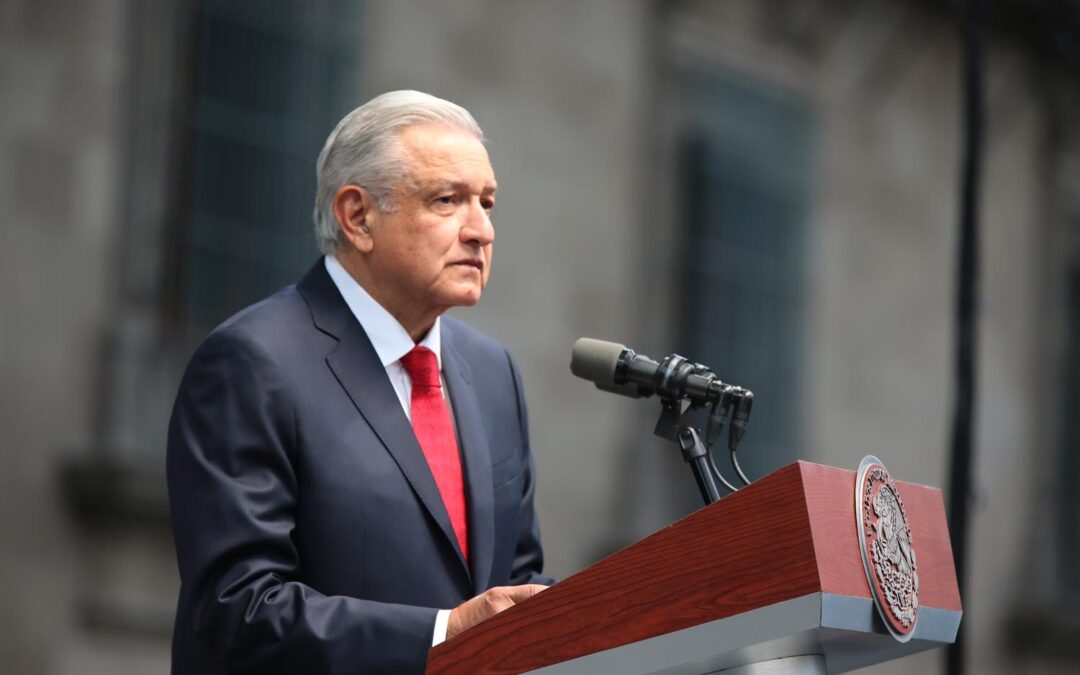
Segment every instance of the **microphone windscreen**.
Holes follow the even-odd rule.
[[[617,387],[614,378],[619,358],[627,348],[623,345],[611,342],[589,338],[581,338],[575,342],[572,350],[571,371],[575,376],[591,381],[599,385],[610,387]]]
[[[637,383],[632,382],[628,382],[622,385],[607,385],[596,383],[595,387],[602,391],[632,398],[643,398],[640,387]]]

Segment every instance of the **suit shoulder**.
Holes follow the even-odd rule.
[[[286,352],[295,347],[312,325],[310,311],[307,304],[294,285],[290,285],[270,296],[241,310],[213,329],[204,341],[199,351],[238,347],[272,357],[277,353]]]
[[[509,359],[509,352],[503,344],[462,320],[447,316],[441,318],[444,337],[453,344],[454,348],[471,355],[482,355],[488,358],[500,357]]]
[[[295,284],[290,284],[268,297],[239,311],[220,324],[213,332],[232,331],[244,331],[264,329],[274,326],[282,322],[304,318],[310,319],[310,312],[306,303],[298,291]]]

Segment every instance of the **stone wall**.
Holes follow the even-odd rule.
[[[795,93],[812,105],[816,128],[809,229],[799,456],[853,469],[864,454],[878,454],[900,479],[946,486],[953,379],[953,309],[960,153],[959,48],[947,20],[915,3],[550,1],[364,2],[363,76],[356,102],[391,88],[418,88],[455,100],[473,111],[487,133],[500,185],[494,275],[480,305],[457,313],[511,346],[525,377],[539,477],[538,502],[551,574],[564,577],[686,512],[697,496],[676,449],[650,437],[656,405],[604,395],[569,375],[570,346],[580,335],[622,341],[656,357],[673,349],[679,225],[673,150],[684,112],[672,75],[684,62],[716,67]],[[131,625],[130,617],[160,617],[161,601],[175,593],[175,569],[168,541],[131,523],[86,529],[67,513],[58,469],[66,459],[99,453],[114,421],[128,440],[132,421],[103,420],[104,355],[120,324],[140,326],[156,299],[131,304],[132,269],[146,285],[145,261],[160,254],[161,241],[132,240],[130,227],[163,217],[153,199],[131,200],[132,166],[158,166],[166,195],[169,175],[155,163],[146,124],[133,131],[132,2],[9,1],[0,3],[0,378],[2,494],[0,570],[9,590],[0,611],[0,663],[18,673],[167,673],[168,636]],[[1052,116],[1046,92],[1061,86],[1011,42],[991,41],[983,221],[983,272],[975,506],[966,617],[973,673],[1054,672],[1044,661],[1018,659],[1003,638],[1016,608],[1054,597],[1053,581],[1042,581],[1036,600],[1017,596],[1032,579],[1054,579],[1033,550],[1049,543],[1032,525],[1055,506],[1045,490],[1053,479],[1058,410],[1046,400],[1057,395],[1064,268],[1077,260],[1075,175],[1080,153],[1067,102]],[[93,599],[104,594],[128,613],[129,625],[94,624]],[[940,653],[898,661],[873,672],[942,672]],[[124,366],[138,377],[138,358]]]

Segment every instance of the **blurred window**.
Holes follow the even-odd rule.
[[[1065,536],[1059,538],[1063,560],[1064,580],[1072,598],[1080,597],[1080,511],[1077,507],[1077,483],[1080,479],[1080,379],[1080,266],[1076,266],[1071,273],[1067,298],[1066,349],[1063,361],[1061,420],[1061,464],[1059,493]]]
[[[686,356],[710,366],[724,381],[752,388],[756,398],[749,429],[740,446],[739,461],[752,480],[798,457],[805,442],[799,438],[799,376],[802,347],[801,315],[809,190],[811,119],[806,103],[797,96],[723,72],[684,72],[688,122],[680,148],[680,186],[684,223],[682,266],[681,348]]]
[[[359,4],[358,0],[201,0],[196,9],[191,145],[192,150],[188,217],[178,236],[182,275],[177,298],[188,347],[201,340],[208,330],[237,310],[298,279],[318,256],[311,229],[311,215],[315,186],[315,160],[329,131],[344,114],[358,103]]]

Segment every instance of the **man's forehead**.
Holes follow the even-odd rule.
[[[427,125],[419,125],[402,130],[401,139],[409,155],[412,182],[421,182],[426,185],[439,184],[445,187],[481,189],[486,192],[494,192],[497,186],[488,154],[482,142],[470,132],[450,127]]]
[[[414,155],[422,155],[434,161],[456,159],[463,156],[481,156],[488,161],[487,151],[481,139],[470,131],[445,125],[420,124],[406,127],[399,132],[399,137],[406,148]]]

